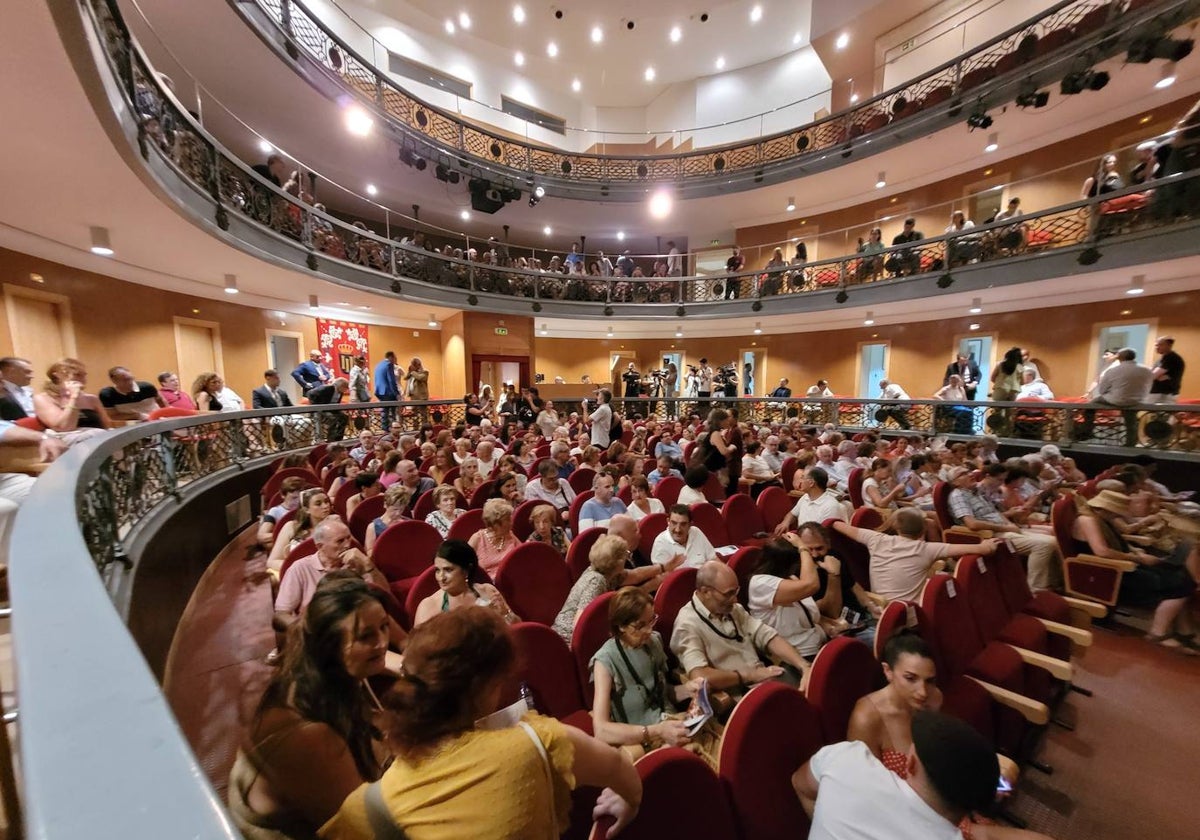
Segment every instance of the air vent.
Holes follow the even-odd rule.
[[[515,117],[540,126],[561,135],[565,135],[565,118],[552,115],[503,95],[501,99],[502,111]]]
[[[391,73],[434,87],[441,89],[460,97],[470,99],[471,95],[471,85],[463,80],[447,75],[435,69],[403,57],[389,51],[388,56],[388,68]]]

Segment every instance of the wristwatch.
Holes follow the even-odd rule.
[[[642,728],[642,743],[641,745],[646,752],[652,751],[652,743],[647,726],[643,725]]]

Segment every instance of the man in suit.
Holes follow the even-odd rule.
[[[974,360],[960,353],[956,356],[956,360],[947,366],[943,381],[943,386],[948,384],[950,376],[956,374],[962,378],[967,400],[975,400],[981,374],[978,366]]]
[[[252,408],[256,410],[289,407],[293,405],[288,394],[280,387],[281,379],[277,371],[273,369],[268,369],[263,373],[265,384],[252,390]],[[285,441],[284,428],[285,420],[294,418],[271,417],[271,436],[275,443],[282,447]]]
[[[396,353],[390,350],[385,353],[384,359],[377,364],[374,371],[374,392],[377,399],[381,402],[390,403],[400,399],[399,388],[396,373]],[[385,407],[382,411],[382,428],[390,428],[395,416],[395,408]]]
[[[292,377],[300,386],[305,397],[314,388],[332,383],[333,375],[329,368],[323,364],[321,351],[315,349],[310,352],[309,360],[300,364],[292,373]]]
[[[15,357],[0,358],[0,419],[13,421],[26,417],[34,416],[33,395],[30,385],[34,372],[32,365],[28,360]]]
[[[308,392],[308,399],[312,405],[330,405],[340,403],[345,395],[349,393],[349,380],[343,377],[338,377],[328,384],[319,386]],[[347,423],[347,417],[345,412],[339,412],[320,413],[322,425],[325,425],[327,441],[335,442],[343,439]]]

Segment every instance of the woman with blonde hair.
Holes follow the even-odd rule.
[[[454,482],[455,489],[469,502],[474,491],[486,481],[479,469],[479,462],[475,456],[468,456],[461,464],[459,468],[459,475]]]
[[[73,358],[64,358],[51,365],[47,372],[47,379],[41,392],[33,396],[35,415],[38,421],[49,430],[55,432],[68,446],[96,435],[112,427],[108,417],[97,396],[84,391],[87,378],[86,368],[81,361]]]
[[[199,411],[208,412],[220,412],[224,407],[217,397],[224,385],[223,381],[220,375],[214,372],[205,372],[198,375],[195,379],[192,386],[192,397]]]
[[[402,483],[393,483],[384,493],[385,510],[381,516],[372,521],[366,532],[364,546],[366,554],[370,556],[378,539],[389,526],[406,518],[404,511],[408,507],[412,494],[412,489]]]
[[[480,565],[489,576],[493,576],[504,556],[521,543],[512,530],[513,508],[508,501],[493,498],[486,501],[483,508],[483,519],[484,527],[471,536],[468,542],[479,558]]]
[[[630,552],[623,538],[611,535],[605,535],[598,538],[589,553],[589,565],[572,587],[553,625],[553,629],[570,645],[576,622],[586,606],[604,593],[618,586],[624,576],[625,564]]]

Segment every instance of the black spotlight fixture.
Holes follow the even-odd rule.
[[[398,280],[393,280],[390,286],[392,292],[398,295],[402,293],[402,283]]]
[[[936,283],[939,288],[945,289],[952,285],[954,281],[952,274],[947,272],[939,277]]]
[[[967,119],[967,124],[972,130],[977,129],[987,129],[991,127],[993,123],[993,119],[986,113],[986,109],[982,101],[978,101],[973,110]]]
[[[614,313],[614,308],[610,305],[606,305],[603,310],[603,314],[607,317],[611,317]]]
[[[1040,108],[1044,107],[1048,104],[1049,96],[1049,91],[1035,91],[1028,93],[1021,93],[1017,95],[1015,102],[1018,107],[1027,108],[1027,107]]]
[[[440,181],[451,184],[457,184],[460,180],[460,176],[459,172],[452,170],[444,163],[440,163],[435,166],[435,177]]]
[[[752,311],[757,312],[761,311],[763,305],[761,300],[756,300],[751,304]]]
[[[1101,258],[1102,254],[1095,246],[1089,246],[1080,252],[1077,258],[1077,262],[1081,265],[1093,265]]]
[[[1129,63],[1149,63],[1155,59],[1165,59],[1171,61],[1180,61],[1189,56],[1193,49],[1194,43],[1192,39],[1177,39],[1161,36],[1136,38],[1128,48],[1127,59]]]
[[[844,288],[841,288],[835,297],[835,301],[839,304],[843,304],[847,302],[848,298],[848,294]]]
[[[528,202],[529,206],[533,207],[537,206],[545,195],[545,188],[540,185],[536,185],[530,192],[530,196]]]
[[[399,153],[399,158],[401,162],[420,171],[424,171],[427,167],[427,161],[416,153],[413,149],[407,148],[402,148]]]
[[[852,143],[848,141],[844,145],[840,153],[842,158],[848,158],[852,156],[853,152],[853,148]]]
[[[472,294],[467,297],[467,301],[469,305],[474,306],[478,305],[478,296]]]
[[[1075,95],[1081,93],[1085,90],[1098,91],[1104,88],[1110,80],[1109,72],[1103,71],[1095,71],[1090,69],[1067,74],[1060,83],[1060,92],[1065,95]]]
[[[675,311],[676,316],[681,318],[685,316],[686,312],[684,305],[679,305]]]
[[[543,307],[541,303],[537,301],[532,303],[532,310],[536,313],[542,311]]]

